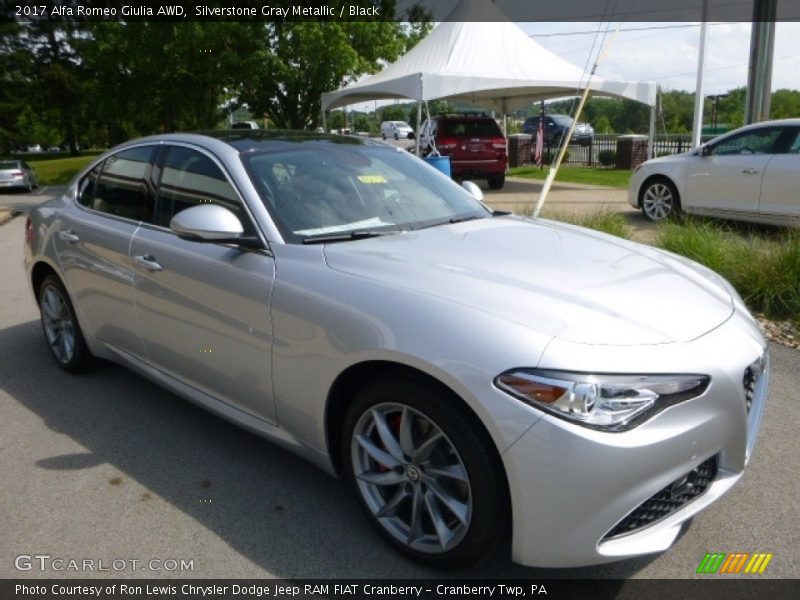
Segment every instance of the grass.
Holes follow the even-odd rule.
[[[632,235],[631,230],[625,219],[621,214],[608,211],[600,211],[586,215],[577,215],[565,213],[557,213],[547,216],[546,218],[576,225],[599,231],[625,239],[631,239]],[[519,215],[527,216],[531,216],[533,211],[533,205],[521,205],[514,212]]]
[[[561,166],[555,181],[570,183],[575,183],[595,185],[619,188],[627,188],[632,172],[628,170]],[[541,170],[535,166],[511,167],[508,172],[509,176],[543,180],[547,177],[549,166]]]
[[[694,218],[686,218],[678,222],[666,223],[663,227],[657,243],[661,247],[701,263],[722,275],[736,288],[749,308],[773,319],[788,319],[800,324],[800,231],[787,229],[772,229]]]
[[[61,185],[67,183],[95,157],[100,153],[98,152],[87,152],[77,156],[66,156],[50,155],[36,156],[26,155],[22,158],[32,166],[33,166],[37,175],[40,185]]]

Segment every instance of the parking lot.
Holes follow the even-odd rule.
[[[404,560],[383,543],[369,525],[346,487],[298,458],[191,405],[123,368],[107,364],[89,375],[69,376],[56,367],[43,342],[36,309],[22,270],[23,217],[0,226],[0,277],[3,292],[0,307],[0,471],[4,487],[0,500],[0,578],[110,576],[231,578],[432,577],[439,575]],[[772,344],[772,380],[759,444],[745,478],[731,493],[696,518],[672,550],[660,555],[591,568],[560,570],[528,569],[511,563],[507,551],[459,576],[483,577],[690,578],[707,552],[770,552],[775,555],[763,577],[800,578],[800,456],[795,449],[800,420],[797,404],[800,385],[800,352]],[[559,184],[548,204],[547,211],[596,210],[601,207],[635,213],[625,202],[624,191]],[[125,561],[126,569],[110,573],[17,569],[14,559],[21,555],[47,555],[68,560]],[[498,209],[534,202],[538,183],[510,180],[503,190],[487,193],[487,202]],[[0,196],[0,208],[24,210],[57,190],[46,190],[38,196],[19,194]],[[191,561],[191,572],[164,568],[173,561]]]

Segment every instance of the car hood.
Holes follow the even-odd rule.
[[[733,313],[733,300],[719,279],[657,250],[578,227],[517,217],[496,217],[376,238],[325,245],[325,259],[332,269],[464,304],[521,324],[547,335],[579,343],[620,345],[672,343],[691,340],[717,327]]]
[[[689,157],[695,155],[695,149],[689,151],[677,154],[663,156],[650,159],[641,164],[643,166],[656,164],[673,163],[683,163]]]

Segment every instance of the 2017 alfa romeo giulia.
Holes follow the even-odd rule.
[[[665,550],[673,543],[683,523],[715,501],[741,478],[755,443],[765,399],[768,368],[765,342],[738,295],[724,279],[695,263],[661,251],[574,226],[490,211],[475,186],[460,187],[415,157],[379,142],[344,136],[242,130],[201,134],[172,134],[134,140],[106,152],[74,180],[63,195],[31,211],[25,234],[27,275],[40,308],[44,337],[57,363],[68,371],[85,370],[96,357],[123,364],[194,402],[299,453],[329,473],[348,479],[371,524],[404,555],[439,568],[479,561],[510,536],[513,559],[525,565],[569,566],[599,563]]]

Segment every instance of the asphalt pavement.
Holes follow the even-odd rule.
[[[0,434],[0,578],[83,577],[408,578],[442,576],[403,559],[386,546],[368,524],[348,489],[301,459],[182,400],[121,367],[108,364],[80,377],[66,374],[54,364],[43,341],[38,314],[22,268],[23,218],[19,217],[0,227]],[[772,344],[772,380],[759,443],[746,476],[733,491],[695,519],[672,549],[659,555],[590,568],[557,570],[525,568],[511,563],[507,549],[470,571],[448,575],[468,577],[692,578],[706,552],[771,552],[775,555],[763,577],[800,578],[800,454],[797,449],[800,352]],[[94,571],[54,571],[52,559],[92,561]],[[98,572],[99,562],[124,568]],[[192,570],[180,571],[180,561],[191,562]]]

